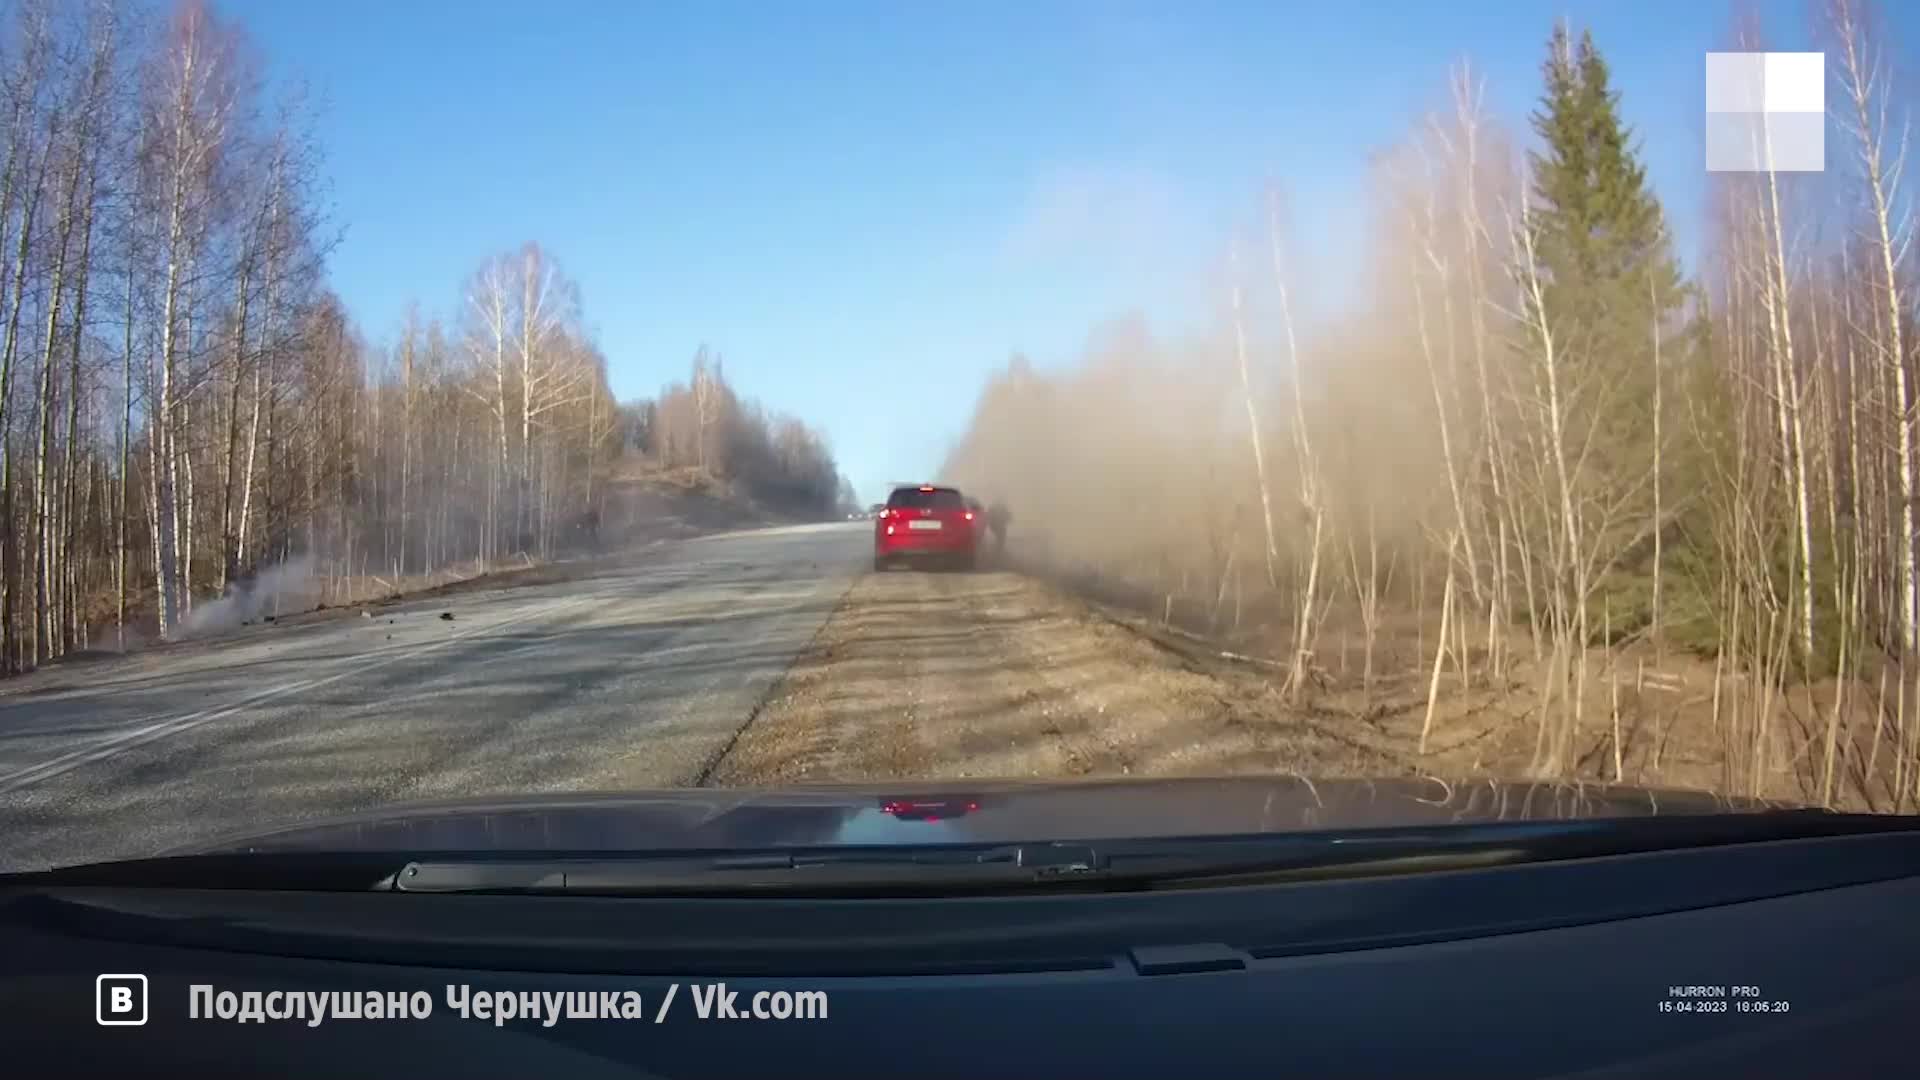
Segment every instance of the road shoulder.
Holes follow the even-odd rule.
[[[1391,740],[1282,705],[1267,673],[1210,666],[1104,618],[1056,588],[1015,573],[890,573],[862,575],[709,777],[715,786],[774,786],[801,783],[925,779],[1144,776],[1292,772],[1313,775],[1391,775],[1412,772]]]

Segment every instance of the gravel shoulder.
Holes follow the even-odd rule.
[[[1011,779],[1291,772],[1312,775],[1395,775],[1413,772],[1394,739],[1361,725],[1284,706],[1267,672],[1218,660],[1119,625],[1050,585],[1009,571],[973,573],[865,573],[853,586],[707,779],[715,786],[774,786],[798,783],[978,778]]]

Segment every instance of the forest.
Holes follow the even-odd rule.
[[[1891,41],[1867,4],[1838,0],[1809,8],[1827,61],[1825,172],[1712,173],[1700,251],[1682,262],[1599,42],[1574,27],[1543,28],[1541,80],[1525,133],[1490,115],[1485,80],[1467,60],[1372,161],[1363,300],[1309,327],[1295,316],[1297,292],[1314,267],[1290,242],[1284,178],[1268,188],[1226,253],[1217,332],[1168,341],[1134,317],[1097,329],[1081,358],[1055,366],[1016,356],[984,391],[947,474],[1008,500],[1035,564],[1147,608],[1157,618],[1281,661],[1279,694],[1304,711],[1341,699],[1360,723],[1397,708],[1425,718],[1419,743],[1454,701],[1497,721],[1516,755],[1499,766],[1539,778],[1661,779],[1668,740],[1696,748],[1697,781],[1722,791],[1902,810],[1920,803],[1920,664],[1916,664],[1914,218],[1901,172],[1908,128]],[[1728,28],[1725,49],[1765,49],[1764,28],[1747,19]]]
[[[326,264],[344,235],[328,204],[324,149],[314,135],[317,106],[292,78],[269,96],[265,62],[241,24],[197,0],[156,8],[111,0],[19,0],[0,16],[0,669],[15,673],[71,652],[192,633],[196,606],[267,580],[325,604],[609,544],[596,525],[615,482],[655,468],[692,467],[715,484],[799,513],[825,516],[838,508],[842,485],[824,438],[795,419],[771,416],[733,391],[716,363],[697,357],[691,381],[653,402],[617,403],[575,283],[556,254],[531,241],[485,259],[464,282],[420,282],[423,292],[456,297],[439,316],[414,308],[387,341],[369,340],[329,284]]]

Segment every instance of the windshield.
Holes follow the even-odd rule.
[[[1910,815],[1920,801],[1920,466],[1913,186],[1899,182],[1916,48],[1905,10],[1819,1],[1733,15],[1712,5],[1572,0],[1553,8],[1371,2],[1364,12],[1140,3],[686,6],[569,3],[540,16],[490,1],[393,4],[377,21],[324,4],[104,0],[0,6],[0,871],[284,843],[289,845],[681,847],[1169,836],[1476,821],[1808,807]]]
[[[935,489],[898,489],[890,496],[888,506],[897,509],[961,510],[971,508],[959,493],[951,489],[939,488]]]

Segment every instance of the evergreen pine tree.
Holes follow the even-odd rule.
[[[1618,111],[1618,95],[1610,88],[1608,67],[1587,32],[1572,43],[1564,26],[1555,27],[1544,66],[1545,92],[1532,121],[1544,147],[1529,154],[1533,183],[1533,227],[1549,320],[1571,363],[1591,374],[1595,364],[1609,370],[1644,356],[1654,304],[1664,318],[1681,303],[1680,278],[1659,203],[1647,186],[1645,172]]]
[[[1569,481],[1580,503],[1598,512],[1586,525],[1612,535],[1591,537],[1597,550],[1625,552],[1623,559],[1604,570],[1600,591],[1589,600],[1592,621],[1628,633],[1643,625],[1651,613],[1652,545],[1638,542],[1655,523],[1649,478],[1655,461],[1653,324],[1662,326],[1662,367],[1671,369],[1682,353],[1677,315],[1684,301],[1683,286],[1659,202],[1650,190],[1629,131],[1621,119],[1607,66],[1587,32],[1574,41],[1564,27],[1555,27],[1543,69],[1545,89],[1532,121],[1542,145],[1531,153],[1531,231],[1547,324],[1552,330],[1561,383],[1562,428],[1575,474]],[[1671,493],[1677,464],[1671,451],[1661,461]],[[1670,494],[1662,515],[1674,506]]]

